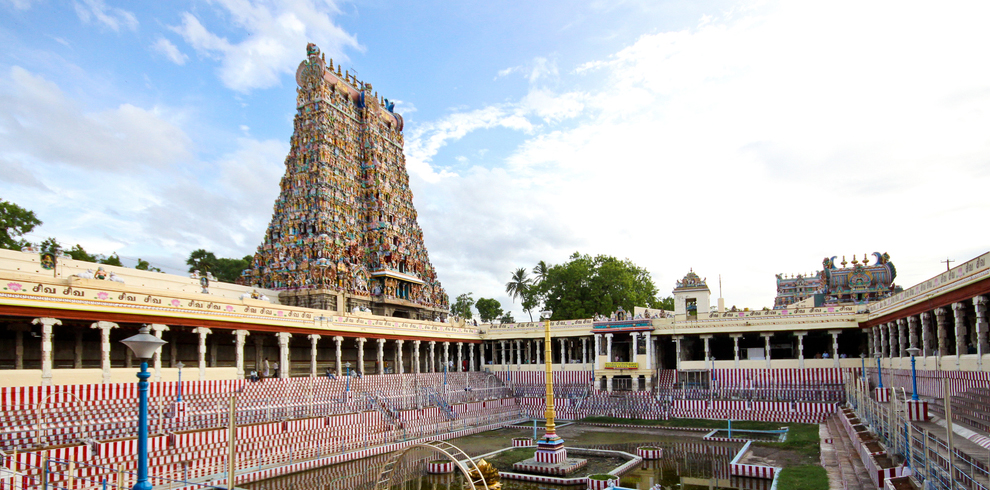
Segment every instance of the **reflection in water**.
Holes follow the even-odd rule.
[[[666,489],[679,490],[723,489],[770,490],[770,480],[729,477],[729,463],[739,446],[730,444],[671,443],[662,442],[654,445],[664,447],[664,458],[656,461],[648,461],[622,475],[621,486],[639,490],[648,490],[658,483]],[[262,481],[241,485],[248,490],[372,490],[379,471],[391,455],[386,454]],[[430,475],[425,474],[426,462],[435,459],[437,455],[426,450],[414,450],[395,468],[391,490],[462,490],[464,481],[460,474]],[[502,478],[502,490],[583,490],[585,486],[558,486],[516,481]],[[635,452],[635,447],[643,444],[607,444],[590,446],[596,449],[606,449]]]

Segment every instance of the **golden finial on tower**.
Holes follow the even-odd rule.
[[[843,267],[847,267],[846,266],[848,262],[847,263],[846,258],[843,254],[843,258],[841,263],[840,263]]]
[[[857,259],[855,253],[851,262],[854,266],[858,264],[860,262]]]

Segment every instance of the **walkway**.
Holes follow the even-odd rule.
[[[828,418],[825,424],[820,425],[821,449],[822,464],[825,468],[829,477],[830,490],[844,490],[853,488],[860,489],[872,488],[874,485],[866,469],[847,434],[840,426],[835,415]]]

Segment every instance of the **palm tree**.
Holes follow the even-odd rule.
[[[518,268],[512,275],[511,280],[506,285],[506,293],[509,294],[513,301],[524,294],[529,288],[532,282],[532,280],[527,276],[527,272],[525,268]]]
[[[534,268],[534,273],[536,276],[536,284],[541,284],[547,277],[549,270],[549,268],[545,261],[541,260]]]

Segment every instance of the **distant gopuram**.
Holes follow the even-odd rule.
[[[413,204],[403,152],[403,117],[393,112],[394,104],[378,97],[372,86],[334,68],[332,59],[328,66],[317,45],[307,45],[307,58],[297,67],[297,108],[290,150],[285,160],[286,170],[264,240],[255,254],[253,267],[245,271],[244,282],[280,291],[280,303],[345,312],[359,309],[381,315],[431,320],[446,315],[448,299],[429,260]]]

